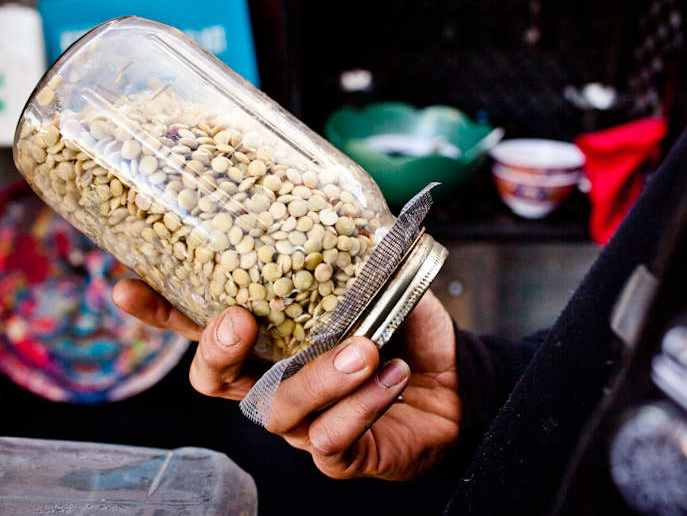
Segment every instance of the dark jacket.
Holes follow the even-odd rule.
[[[468,440],[478,437],[479,444],[469,451],[471,458],[445,511],[446,515],[548,514],[582,428],[602,398],[619,355],[609,324],[612,309],[623,286],[637,265],[652,263],[656,255],[661,231],[671,225],[673,209],[669,199],[687,180],[687,136],[683,135],[657,172],[653,174],[645,191],[614,237],[593,266],[551,329],[517,343],[460,332],[458,341],[461,396],[464,403],[464,437]]]

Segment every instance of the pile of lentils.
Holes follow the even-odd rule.
[[[267,340],[272,360],[291,355],[308,347],[308,335],[325,313],[333,311],[374,247],[374,234],[380,225],[380,215],[346,190],[338,174],[328,170],[307,170],[273,157],[273,149],[246,141],[245,132],[221,122],[205,108],[183,101],[169,87],[116,99],[111,114],[89,107],[76,114],[49,109],[50,117],[25,116],[17,147],[17,164],[39,195],[70,222],[119,259],[200,325],[230,305],[240,305],[250,310],[260,322],[263,347]],[[35,97],[40,108],[48,110],[55,102],[55,79]]]

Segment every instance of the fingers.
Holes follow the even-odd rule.
[[[203,332],[189,374],[191,383],[196,390],[203,394],[210,396],[219,396],[231,399],[241,399],[254,383],[254,378],[247,376],[239,377],[244,361],[250,354],[257,337],[258,328],[254,317],[245,309],[235,306],[229,308],[219,316],[213,320]]]
[[[334,462],[339,459],[338,455],[342,454],[356,443],[361,436],[383,415],[407,385],[410,374],[409,366],[400,359],[393,359],[387,363],[375,377],[369,380],[354,393],[331,407],[311,423],[309,431],[309,440],[313,449],[313,453],[321,458],[334,457]]]
[[[231,307],[210,323],[204,331],[143,282],[139,280],[127,279],[117,283],[113,291],[113,301],[122,309],[146,323],[156,327],[173,330],[192,340],[200,340],[189,374],[190,380],[195,389],[205,395],[226,397],[232,399],[241,399],[254,383],[254,378],[247,375],[239,377],[243,362],[250,353],[257,337],[257,323],[249,312],[239,307]]]
[[[142,281],[134,279],[126,279],[118,282],[113,289],[112,296],[114,303],[124,311],[136,317],[147,324],[160,328],[174,331],[191,340],[199,340],[202,329],[190,319],[176,309],[168,302]]]
[[[379,354],[376,345],[368,339],[355,336],[308,364],[298,373],[281,384],[273,400],[268,430],[277,433],[285,433],[300,423],[314,412],[320,410],[352,392],[373,374],[379,362]]]

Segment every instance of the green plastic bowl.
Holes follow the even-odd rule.
[[[448,196],[457,187],[469,179],[488,152],[503,136],[504,130],[473,122],[459,110],[446,106],[434,106],[419,110],[405,103],[375,103],[361,109],[345,108],[336,111],[328,120],[325,127],[326,138],[364,168],[375,180],[383,192],[389,204],[396,207],[401,206],[432,180],[443,184],[432,193],[440,198]]]

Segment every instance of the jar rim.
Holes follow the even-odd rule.
[[[434,240],[423,228],[397,268],[375,295],[350,328],[345,334],[344,338],[351,336],[363,336],[371,339],[381,348],[388,340],[429,288],[448,256],[448,251],[444,246]]]

